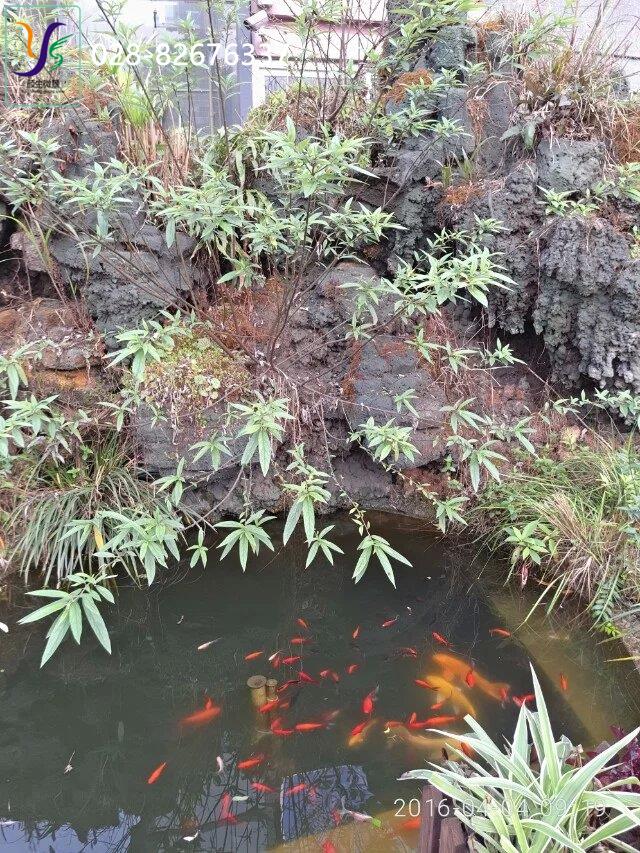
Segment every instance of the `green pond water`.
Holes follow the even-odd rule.
[[[621,646],[590,633],[568,610],[549,620],[537,618],[518,628],[533,599],[515,587],[502,585],[503,571],[448,541],[428,535],[419,523],[380,515],[373,526],[414,563],[414,569],[398,567],[396,591],[374,565],[357,587],[351,580],[357,540],[347,519],[335,519],[334,537],[346,553],[333,567],[319,563],[304,571],[305,554],[299,543],[254,561],[243,575],[233,556],[218,564],[212,549],[206,570],[175,566],[151,592],[125,588],[106,616],[113,643],[111,658],[88,637],[80,649],[69,641],[43,670],[38,669],[45,626],[14,626],[27,609],[18,594],[19,607],[0,606],[0,619],[10,624],[10,633],[0,638],[0,851],[196,851],[321,850],[329,839],[337,851],[399,851],[416,849],[419,784],[396,781],[402,772],[442,758],[442,744],[426,731],[384,727],[386,721],[438,715],[460,716],[469,702],[480,720],[493,735],[511,734],[518,710],[513,701],[501,701],[497,683],[508,683],[511,696],[531,692],[530,660],[538,671],[556,730],[589,747],[608,737],[611,723],[628,729],[640,722],[640,683],[632,664],[606,662],[625,653]],[[277,695],[291,706],[263,714],[254,707],[246,679],[257,674],[284,681],[296,678],[300,667],[317,682],[291,686]],[[448,679],[457,692],[439,710],[429,709],[447,696],[413,683],[430,675]],[[370,726],[350,744],[350,731],[363,720],[362,699],[377,689]],[[208,699],[222,711],[198,726],[180,721],[204,707]],[[287,731],[304,722],[322,722],[319,730],[275,735],[269,729],[278,716],[277,729]],[[303,661],[273,669],[267,658],[279,649],[282,657],[301,655]],[[375,823],[357,823],[339,811],[344,807],[376,816]],[[472,663],[480,679],[472,688],[465,685],[464,672]],[[488,635],[496,625],[515,632],[508,640]],[[237,763],[256,757],[263,758],[257,767],[241,770]],[[453,644],[448,650],[433,640],[434,630]],[[147,784],[153,770],[167,763],[155,783]],[[465,723],[455,720],[447,728],[462,732]],[[322,670],[333,670],[340,680],[318,675]],[[248,662],[244,655],[262,650],[265,654]],[[568,679],[568,690],[559,689],[560,673]],[[294,636],[309,640],[300,646],[289,642]],[[443,653],[458,663],[443,665]],[[215,639],[203,652],[197,646]]]

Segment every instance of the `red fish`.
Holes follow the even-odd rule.
[[[362,712],[368,716],[373,712],[374,705],[374,701],[376,692],[375,690],[366,695],[362,702]]]
[[[497,636],[507,638],[511,636],[511,632],[502,628],[497,627],[489,629],[489,634],[492,636]]]
[[[301,661],[301,657],[299,656],[288,656],[290,657],[283,658],[281,659],[281,663],[285,665],[290,665],[295,663]]]
[[[277,708],[279,704],[278,698],[273,700],[269,701],[258,708],[259,712],[265,714]]]
[[[474,758],[476,752],[465,742],[460,742],[460,748],[464,755],[469,758]]]
[[[270,728],[272,732],[276,729],[278,729],[283,721],[283,717],[278,717],[271,722],[270,727]]]
[[[448,701],[450,697],[447,697],[447,698],[435,703],[430,706],[430,710],[438,710],[442,708],[446,703]]]
[[[277,668],[280,666],[281,662],[281,658],[280,654],[276,654],[271,660],[271,664],[273,668]]]
[[[181,724],[186,725],[195,725],[204,724],[213,720],[221,713],[221,707],[214,705],[211,699],[206,699],[205,708],[195,712],[185,717],[181,720]]]
[[[500,697],[503,702],[507,701],[508,699],[508,690],[506,687],[502,687],[500,691]]]
[[[340,679],[339,675],[334,671],[329,671],[329,675],[335,683],[339,683]]]
[[[225,792],[221,799],[221,820],[230,823],[236,823],[237,819],[231,814],[232,802],[231,794]]]
[[[291,686],[301,683],[299,679],[291,679],[281,684],[277,689],[278,692],[282,692]]]
[[[389,720],[385,722],[385,728],[386,728],[390,729],[399,727],[403,725],[403,723],[399,721],[393,720]]]
[[[306,644],[310,642],[310,638],[301,637],[295,636],[297,637],[290,638],[289,642],[293,645],[301,645]]]
[[[300,783],[284,791],[283,794],[285,796],[287,795],[292,796],[303,791],[307,789],[308,785],[305,783]]]
[[[275,789],[265,784],[258,782],[252,782],[251,787],[255,790],[262,793],[275,793]]]
[[[426,724],[430,726],[434,726],[445,725],[455,721],[459,719],[456,715],[444,715],[442,716],[435,716],[431,717],[426,720]]]
[[[433,631],[432,634],[433,639],[438,643],[446,647],[451,647],[452,644],[444,637],[436,631]]]
[[[418,679],[414,679],[414,683],[418,686],[426,689],[435,690],[436,688],[427,681],[425,680]]]
[[[390,627],[395,624],[398,620],[398,616],[395,617],[386,621],[382,623],[381,628],[386,628]]]
[[[305,722],[303,723],[299,723],[295,725],[296,731],[303,732],[307,732],[314,731],[319,729],[323,729],[327,726],[322,722]]]
[[[528,702],[535,700],[535,694],[526,694],[519,696],[513,696],[513,700],[516,705],[520,707]]]
[[[239,769],[251,769],[258,766],[263,763],[265,759],[265,755],[260,755],[252,758],[246,759],[240,762],[238,762],[237,767]]]
[[[421,825],[421,820],[420,816],[415,818],[411,818],[406,820],[401,824],[400,828],[405,831],[412,831],[419,830]]]
[[[264,650],[258,650],[260,651],[255,651],[245,655],[245,659],[246,661],[250,661],[256,659],[264,654]]]
[[[346,672],[348,675],[352,675],[359,667],[359,664],[352,664],[348,666],[347,665]]]
[[[307,622],[303,619],[301,618],[297,618],[297,624],[301,627],[306,630],[309,630],[309,626]]]
[[[294,734],[296,729],[291,729],[273,728],[272,733],[277,736],[286,737]]]
[[[322,849],[323,853],[338,853],[337,849],[333,843],[329,840],[325,840],[322,845]]]
[[[328,677],[331,671],[332,670],[326,669],[325,669],[321,671],[320,670],[319,674],[321,678],[324,678]]]
[[[567,691],[568,687],[568,681],[566,677],[561,673],[559,677],[559,681],[561,688],[563,691]]]
[[[361,629],[359,625],[353,630],[352,635],[352,639],[355,640],[359,637],[360,631]]]
[[[364,721],[353,728],[350,733],[350,737],[354,737],[362,733],[369,721]]]
[[[147,780],[147,784],[150,785],[154,784],[164,771],[167,765],[167,762],[163,762],[150,774]]]
[[[299,677],[299,680],[306,683],[314,684],[318,684],[318,681],[303,671],[302,670],[298,673]]]
[[[473,669],[470,669],[467,673],[465,677],[465,681],[467,685],[471,688],[473,688],[476,682],[475,674]]]

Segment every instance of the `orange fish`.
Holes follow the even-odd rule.
[[[325,678],[328,677],[331,671],[332,670],[326,669],[319,671],[319,674],[321,678]]]
[[[426,722],[427,725],[432,726],[446,725],[459,719],[456,715],[444,715],[442,716],[434,716],[427,719]]]
[[[271,664],[273,668],[277,668],[280,666],[281,662],[281,657],[278,653],[271,659]]]
[[[301,618],[297,618],[297,624],[301,627],[306,630],[309,630],[309,626],[307,622],[303,619]]]
[[[469,663],[452,654],[448,654],[443,652],[434,653],[432,660],[445,671],[454,674],[460,681],[464,681],[465,677],[469,670]],[[474,674],[476,686],[483,692],[495,700],[500,700],[502,695],[502,690],[509,690],[509,685],[501,682],[491,682],[482,676],[475,669]]]
[[[401,830],[408,831],[412,831],[419,830],[421,825],[421,817],[406,819],[400,826]]]
[[[217,717],[221,712],[221,707],[214,705],[211,699],[207,699],[204,709],[195,712],[185,717],[181,720],[181,724],[186,725],[196,725],[208,723]]]
[[[231,794],[225,792],[221,799],[221,820],[230,823],[236,823],[237,819],[231,814],[232,802]]]
[[[471,688],[473,688],[475,684],[475,674],[473,669],[470,669],[467,673],[465,677],[465,681],[467,685]]]
[[[447,697],[443,699],[442,700],[435,703],[430,706],[430,710],[438,710],[442,708],[449,700],[450,697]]]
[[[496,627],[489,630],[489,634],[492,636],[497,636],[507,638],[511,636],[511,632],[505,629]]]
[[[164,771],[167,765],[167,762],[163,762],[150,774],[147,780],[147,784],[150,785],[154,784]]]
[[[322,849],[323,853],[338,853],[337,849],[333,843],[329,840],[325,840],[322,845]]]
[[[275,793],[275,789],[265,784],[258,782],[252,782],[251,787],[255,790],[262,793]]]
[[[359,665],[357,664],[351,664],[346,668],[346,672],[348,675],[352,675],[359,667]]]
[[[385,728],[388,729],[396,728],[404,725],[401,721],[393,720],[389,720],[385,722]]]
[[[310,642],[310,638],[301,637],[295,636],[297,637],[290,638],[289,642],[293,645],[301,645],[306,644]]]
[[[272,727],[271,730],[274,735],[281,737],[287,737],[292,735],[295,733],[295,729],[284,729],[280,727]]]
[[[300,783],[284,791],[283,794],[285,796],[287,795],[292,796],[303,791],[307,789],[308,785],[305,783]]]
[[[464,755],[469,758],[474,758],[476,752],[465,742],[460,742],[460,748]]]
[[[447,647],[451,647],[451,643],[447,639],[437,632],[433,631],[432,634],[433,639],[440,644]]]
[[[395,617],[386,621],[382,623],[381,628],[386,628],[390,627],[395,624],[398,620],[398,616]]]
[[[414,679],[414,683],[418,686],[427,689],[434,690],[437,688],[434,686],[426,680],[418,679]]]
[[[326,727],[325,723],[319,722],[306,722],[302,723],[295,724],[295,730],[301,732],[307,732],[314,731],[319,729],[323,729]]]
[[[375,718],[366,723],[366,724],[362,731],[354,735],[352,734],[348,737],[347,744],[350,748],[363,744],[365,740],[373,729],[378,724],[378,720]]]
[[[568,687],[568,681],[566,677],[561,673],[559,677],[559,681],[561,688],[563,691],[567,691]]]
[[[352,639],[355,640],[357,639],[360,633],[360,626],[358,625],[354,630],[352,633]]]
[[[241,761],[237,765],[237,769],[250,769],[258,766],[263,763],[265,759],[265,755],[261,755]]]
[[[513,696],[513,701],[518,707],[522,707],[524,705],[528,702],[535,700],[535,694],[525,694],[520,696]]]
[[[282,692],[291,686],[300,683],[300,679],[291,679],[281,684],[277,689],[278,692]]]
[[[264,654],[264,650],[258,650],[260,651],[255,651],[248,654],[244,656],[246,661],[250,661],[256,659]]]
[[[412,657],[417,657],[418,653],[416,649],[412,647],[403,647],[398,651],[402,655]]]
[[[507,701],[508,697],[508,688],[504,687],[502,687],[500,691],[500,697],[503,702]]]
[[[297,662],[301,661],[301,657],[299,656],[288,656],[290,657],[283,658],[281,659],[281,663],[286,665],[290,665]]]
[[[355,737],[363,732],[369,721],[364,721],[353,728],[350,733],[350,737]]]
[[[318,681],[303,671],[302,670],[298,673],[300,681],[312,684],[318,684]]]
[[[278,698],[273,700],[269,701],[258,708],[259,712],[265,714],[277,708],[279,704]]]
[[[339,675],[334,671],[329,671],[329,675],[335,683],[339,683],[340,679]]]

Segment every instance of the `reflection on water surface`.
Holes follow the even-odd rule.
[[[292,547],[255,561],[244,575],[230,558],[203,571],[177,568],[171,582],[149,593],[124,589],[109,622],[114,651],[111,659],[87,641],[81,649],[68,644],[44,670],[37,669],[43,634],[14,627],[1,641],[0,814],[0,849],[15,851],[255,851],[267,849],[320,851],[329,838],[338,850],[399,851],[416,849],[416,784],[396,782],[401,772],[442,757],[442,740],[415,725],[433,716],[458,717],[472,710],[493,734],[511,733],[518,707],[504,696],[530,693],[529,660],[534,662],[545,688],[555,729],[588,746],[607,738],[611,722],[628,729],[640,721],[638,679],[631,665],[604,663],[623,654],[616,643],[604,643],[566,615],[551,621],[537,619],[516,631],[532,599],[492,578],[492,566],[423,532],[418,523],[380,516],[376,526],[415,566],[397,571],[397,590],[373,567],[357,587],[350,579],[357,542],[347,521],[338,520],[334,532],[346,555],[333,567],[317,564],[305,572],[303,551]],[[277,692],[278,706],[261,713],[254,705],[246,679],[257,674],[283,682],[301,679],[300,670],[309,678]],[[180,722],[207,708],[221,708],[198,722]],[[374,822],[353,821],[349,811],[373,815]],[[489,635],[494,626],[516,632],[509,638]],[[13,624],[22,613],[6,611],[0,618]],[[456,718],[444,727],[462,732],[465,724]],[[561,672],[569,682],[566,692],[558,687]],[[371,697],[370,714],[362,710],[365,697]],[[164,764],[152,785],[146,780]],[[433,631],[452,646],[435,641]]]

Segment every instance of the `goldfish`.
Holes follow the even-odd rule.
[[[264,650],[258,650],[260,651],[255,651],[247,654],[244,659],[247,661],[255,660],[256,659],[264,654]]]
[[[470,758],[474,758],[476,752],[465,742],[460,742],[460,749],[466,757]]]
[[[332,670],[326,669],[319,671],[319,674],[321,678],[325,678],[328,677],[331,671]]]
[[[361,629],[359,625],[353,630],[352,635],[351,634],[353,640],[355,640],[359,637],[360,631]]]
[[[322,722],[303,722],[295,725],[296,731],[303,732],[308,732],[326,728],[326,724]]]
[[[229,793],[223,793],[221,800],[221,814],[220,819],[227,822],[234,823],[236,822],[236,818],[231,814],[231,809],[233,800]]]
[[[450,683],[447,679],[440,675],[432,674],[427,674],[426,680],[432,690],[437,690],[438,694],[450,699],[457,712],[470,714],[475,717],[476,713],[475,707],[467,697],[464,692]]]
[[[333,843],[329,840],[325,840],[322,845],[322,849],[323,853],[338,853],[337,849]]]
[[[210,647],[212,645],[218,641],[216,640],[211,640],[201,644],[197,647],[197,651],[203,651]]]
[[[414,679],[414,683],[418,686],[427,689],[433,690],[437,689],[433,684],[426,680],[418,679]]]
[[[346,672],[348,675],[352,675],[359,667],[359,664],[352,664],[348,666],[347,665]]]
[[[279,667],[281,664],[281,654],[277,654],[271,658],[271,664],[274,669]]]
[[[508,697],[508,687],[502,687],[500,693],[500,697],[502,701],[503,702],[507,701]]]
[[[329,673],[329,675],[334,682],[337,683],[341,680],[339,676],[335,671],[331,670]]]
[[[387,620],[381,624],[381,628],[386,628],[390,627],[395,624],[398,620],[398,616],[394,617],[394,618]]]
[[[207,723],[216,718],[221,712],[221,707],[214,705],[211,699],[207,699],[204,709],[195,712],[185,717],[181,720],[181,724],[186,725],[197,725]]]
[[[259,712],[265,714],[277,708],[279,704],[278,698],[273,700],[269,701],[258,708]]]
[[[357,734],[351,734],[348,739],[347,742],[348,747],[352,748],[361,745],[365,740],[378,722],[376,719],[369,720],[362,730]]]
[[[473,688],[475,684],[475,673],[473,669],[470,669],[467,673],[465,677],[465,681],[467,685],[471,688]]]
[[[521,707],[527,703],[535,700],[535,694],[525,694],[518,696],[513,696],[513,702],[519,707]]]
[[[441,716],[434,716],[429,718],[425,721],[427,725],[431,726],[435,726],[446,725],[457,720],[459,718],[454,715],[443,715]]]
[[[406,831],[415,831],[420,829],[421,823],[421,817],[406,819],[400,826],[401,830]]]
[[[344,795],[341,799],[341,809],[339,813],[341,817],[346,816],[351,817],[354,821],[359,822],[365,822],[373,820],[372,816],[367,814],[350,810],[345,807],[345,799]]]
[[[446,703],[449,700],[450,696],[449,696],[435,703],[430,706],[430,710],[438,710],[442,708]]]
[[[300,681],[312,684],[318,684],[318,681],[303,671],[301,669],[299,673],[298,673]]]
[[[271,662],[277,657],[279,656],[281,650],[277,650],[277,651],[273,653],[268,657],[268,661]]]
[[[561,688],[563,691],[567,691],[568,687],[568,681],[566,677],[561,673],[559,677],[559,681]]]
[[[377,694],[377,688],[366,695],[362,702],[362,710],[364,714],[369,715],[373,712],[374,704],[375,699]]]
[[[451,647],[451,643],[447,639],[437,632],[433,630],[432,635],[433,639],[440,644],[446,647]]]
[[[272,733],[277,736],[286,737],[295,734],[295,729],[272,728]]]
[[[255,790],[261,793],[275,793],[275,789],[263,783],[257,782],[252,782],[251,787]]]
[[[489,629],[489,634],[492,636],[497,636],[507,638],[511,636],[511,632],[502,628],[497,627]]]
[[[403,724],[402,722],[395,720],[387,720],[384,725],[385,731],[402,726]]]
[[[277,688],[277,692],[282,692],[290,687],[290,686],[295,685],[300,683],[300,679],[290,679],[285,682]]]
[[[301,657],[299,656],[288,656],[290,657],[283,658],[281,659],[281,663],[286,665],[290,665],[295,663],[301,661]]]
[[[265,759],[265,755],[259,755],[252,758],[246,759],[240,762],[238,762],[237,767],[239,769],[251,769],[258,766],[263,763]]]
[[[369,721],[364,721],[357,725],[352,729],[350,733],[350,737],[354,737],[362,733]]]
[[[303,791],[307,789],[308,785],[305,783],[300,783],[284,791],[283,794],[285,796],[292,796]]]
[[[150,785],[154,784],[162,774],[167,766],[167,762],[163,762],[150,774],[147,780],[147,784]]]
[[[416,658],[418,654],[417,650],[412,647],[403,647],[398,650],[400,655]]]
[[[301,627],[306,630],[309,630],[309,626],[307,622],[303,619],[301,618],[297,618],[297,624]]]
[[[454,741],[450,737],[442,736],[413,734],[405,726],[401,726],[394,731],[393,737],[411,746],[427,752],[431,755],[439,757],[444,746],[451,746]]]
[[[469,669],[469,664],[453,655],[444,653],[437,653],[433,655],[433,661],[444,670],[448,670],[463,681]],[[481,676],[475,670],[475,682],[478,688],[487,695],[497,700],[501,700],[501,694],[503,689],[509,690],[509,685],[499,682],[492,682]]]
[[[311,640],[308,638],[296,636],[297,637],[290,638],[289,642],[293,645],[299,645],[308,644]]]
[[[217,771],[220,775],[224,770],[224,762],[223,760],[219,755],[216,759],[217,767]]]

